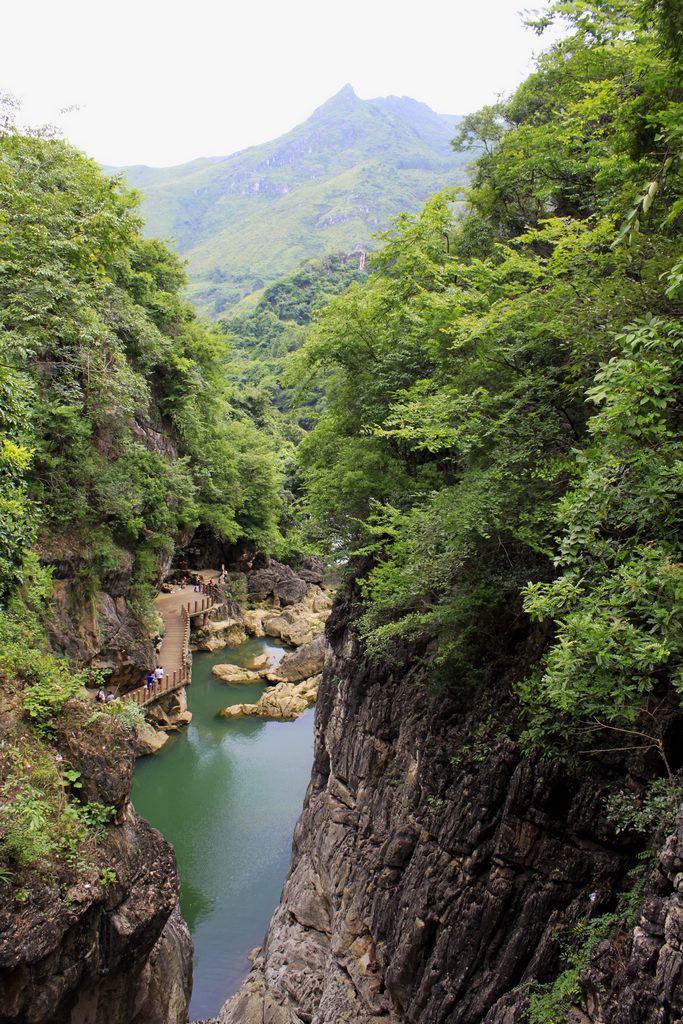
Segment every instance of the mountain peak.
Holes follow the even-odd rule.
[[[357,98],[355,91],[350,83],[346,83],[338,93],[332,98]]]
[[[316,109],[312,116],[315,116],[322,112],[327,113],[331,111],[340,111],[352,109],[356,104],[360,102],[351,84],[347,83],[346,85],[329,99]]]
[[[216,161],[207,161],[173,169],[129,169],[130,184],[140,184],[149,197],[143,208],[148,235],[177,238],[177,251],[189,259],[189,296],[207,315],[215,316],[246,299],[308,259],[375,246],[372,237],[402,211],[413,212],[435,190],[464,181],[463,165],[470,159],[469,154],[455,154],[449,143],[456,119],[438,114],[419,101],[397,96],[368,100],[359,98],[348,83],[304,121],[283,136]]]

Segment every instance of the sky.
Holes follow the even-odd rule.
[[[102,164],[169,166],[204,156],[221,156],[278,137],[308,117],[315,109],[349,82],[363,100],[392,94],[420,100],[442,114],[467,114],[511,91],[532,69],[532,57],[545,43],[522,25],[523,9],[517,0],[343,0],[335,5],[323,0],[239,0],[182,0],[24,0],[3,6],[0,92],[10,93],[22,102],[21,123],[58,125],[72,143]],[[77,107],[62,115],[61,108]]]

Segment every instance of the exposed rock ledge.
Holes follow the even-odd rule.
[[[596,762],[590,774],[569,778],[559,765],[526,759],[503,727],[510,718],[510,676],[503,671],[466,704],[453,688],[433,698],[405,672],[399,677],[361,662],[354,636],[337,611],[328,624],[329,648],[318,702],[314,769],[303,812],[295,830],[292,862],[279,905],[246,982],[218,1013],[219,1024],[372,1024],[511,1024],[522,1019],[528,982],[552,980],[561,963],[563,937],[582,919],[612,909],[626,873],[635,861],[635,846],[617,837],[604,816],[604,797],[613,785],[616,755],[603,773]],[[605,944],[584,979],[585,999],[569,1019],[617,1024],[647,1024],[678,1020],[682,1006],[683,884],[683,815],[675,837],[670,840],[636,928]]]
[[[286,657],[274,668],[265,667],[259,670],[251,670],[228,664],[213,665],[212,672],[227,683],[238,685],[267,681],[277,684],[267,688],[255,704],[239,704],[226,707],[220,713],[224,718],[231,719],[251,716],[282,720],[292,720],[297,718],[309,707],[316,703],[321,671],[324,657],[324,638],[320,636]]]
[[[178,910],[179,885],[173,849],[156,829],[137,816],[129,800],[134,758],[133,737],[108,716],[84,729],[78,728],[76,711],[64,732],[59,734],[56,753],[81,773],[86,800],[114,806],[117,813],[97,848],[89,853],[93,863],[68,864],[65,858],[46,870],[24,868],[0,887],[0,1022],[7,1024],[185,1024],[191,987],[192,941]],[[92,709],[85,704],[82,717],[88,720]]]
[[[251,598],[269,602],[253,609],[241,609],[234,600],[216,605],[211,611],[205,624],[192,630],[191,650],[212,652],[228,647],[236,647],[246,642],[247,634],[257,637],[271,636],[292,647],[304,646],[322,632],[332,604],[332,596],[322,587],[308,578],[314,573],[302,569],[303,578],[284,565],[278,569],[288,574],[283,577],[281,591],[273,581],[274,573],[270,570],[262,570],[252,575],[256,577],[266,574],[268,585],[257,586],[258,580],[252,587],[252,576],[247,576],[246,581]]]
[[[169,741],[169,734],[189,724],[192,719],[192,713],[188,710],[186,690],[184,686],[181,689],[165,694],[146,709],[147,720],[137,729],[136,752],[136,758],[158,753]]]
[[[308,708],[316,703],[320,677],[315,677],[298,684],[282,683],[266,689],[256,704],[240,704],[228,706],[218,713],[223,717],[229,719],[248,717],[258,717],[286,721],[295,720]]]

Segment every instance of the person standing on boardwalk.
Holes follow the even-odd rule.
[[[160,688],[163,682],[164,674],[164,670],[162,665],[158,665],[155,670],[154,675],[156,681]]]

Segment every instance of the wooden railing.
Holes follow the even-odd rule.
[[[138,705],[143,706],[165,694],[187,685],[191,682],[191,675],[186,662],[186,655],[184,652],[183,661],[180,669],[167,674],[160,680],[156,679],[150,686],[145,685],[123,695],[122,699],[135,701]]]
[[[165,694],[181,688],[191,682],[191,674],[188,665],[191,617],[196,614],[205,613],[211,608],[220,595],[217,587],[202,583],[200,592],[206,596],[190,600],[180,606],[180,613],[184,624],[181,654],[181,663],[179,669],[169,672],[160,680],[155,678],[153,683],[148,686],[145,684],[123,695],[123,699],[132,700],[140,706],[144,706]]]

